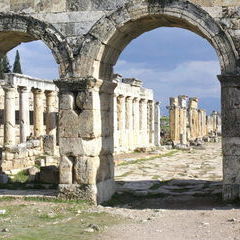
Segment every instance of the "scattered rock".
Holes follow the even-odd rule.
[[[6,210],[4,209],[5,210],[0,210],[0,215],[2,215],[6,214]]]
[[[2,228],[2,232],[9,232],[9,229],[8,228],[4,228],[3,230]]]
[[[94,231],[100,231],[100,229],[98,225],[96,224],[90,224],[87,229],[92,229]]]

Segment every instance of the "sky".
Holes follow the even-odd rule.
[[[167,28],[159,28],[143,34],[128,45],[120,56],[114,70],[115,72],[120,74],[124,77],[134,77],[143,81],[144,87],[153,89],[156,101],[160,101],[162,114],[166,115],[167,111],[166,107],[169,103],[169,97],[174,97],[180,95],[186,95],[190,97],[199,97],[199,107],[207,110],[208,114],[213,110],[220,110],[220,85],[216,77],[220,72],[220,68],[218,58],[214,49],[205,39],[187,30],[176,28]],[[16,48],[20,52],[22,68],[24,74],[36,77],[50,79],[54,79],[58,78],[58,68],[52,55],[50,50],[40,41],[22,44],[8,53],[9,60],[13,64]]]

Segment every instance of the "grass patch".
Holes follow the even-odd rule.
[[[161,154],[153,156],[149,158],[142,158],[131,161],[123,162],[119,163],[118,167],[119,166],[122,166],[134,164],[138,164],[148,161],[153,160],[157,158],[169,157],[173,155],[178,152],[178,150],[175,150],[171,151],[165,154]]]
[[[154,175],[152,178],[152,180],[157,180],[161,177],[158,175]]]
[[[29,177],[29,176],[26,170],[24,170],[17,173],[17,174],[13,176],[13,178],[11,180],[12,182],[25,183],[28,181]]]
[[[133,173],[133,171],[129,171],[125,173],[123,173],[122,175],[115,177],[117,178],[126,177]]]

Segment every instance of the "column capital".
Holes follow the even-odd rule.
[[[220,82],[222,87],[240,87],[240,75],[219,75],[217,76]]]
[[[30,87],[23,86],[19,86],[18,88],[18,92],[21,93],[28,93],[32,90],[31,89]]]
[[[32,92],[35,94],[40,94],[44,92],[42,89],[34,88],[33,87]]]
[[[10,85],[4,85],[2,86],[3,90],[8,92],[9,91],[16,91],[16,88],[14,86]]]
[[[161,103],[158,101],[156,102],[155,103],[156,106],[160,106]]]
[[[135,97],[130,96],[126,96],[126,100],[128,101],[132,101],[134,98]]]
[[[57,94],[57,92],[52,90],[45,90],[46,97],[47,96],[51,96],[55,97]]]
[[[75,77],[69,78],[61,79],[54,81],[54,82],[59,89],[61,91],[65,91],[76,92],[88,90],[93,89],[99,91],[107,92],[112,93],[115,88],[116,88],[117,84],[117,83],[100,80],[90,76],[89,77],[77,78],[73,78]]]

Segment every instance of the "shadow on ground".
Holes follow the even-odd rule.
[[[222,182],[218,181],[209,181],[190,179],[191,180],[174,179],[167,181],[160,181],[156,180],[152,181],[119,181],[116,182],[116,193],[111,200],[105,203],[104,206],[109,206],[132,209],[158,209],[201,210],[224,209],[239,208],[240,204],[236,203],[227,203],[222,201]]]

